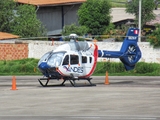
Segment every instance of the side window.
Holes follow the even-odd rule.
[[[92,57],[89,57],[90,61],[91,64],[92,62]]]
[[[71,65],[75,64],[79,64],[79,60],[78,55],[70,55],[70,61]]]
[[[87,63],[87,57],[86,56],[82,56],[82,63]]]
[[[63,64],[61,65],[68,65],[69,63],[69,55],[66,55],[63,61]]]

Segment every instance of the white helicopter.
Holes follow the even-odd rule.
[[[70,81],[71,85],[76,86],[75,80],[86,80],[88,81],[90,85],[95,85],[91,83],[91,77],[90,77],[93,73],[96,67],[98,57],[113,58],[119,58],[122,62],[124,65],[126,70],[129,70],[134,69],[135,65],[139,60],[141,57],[141,52],[139,48],[137,43],[139,30],[136,28],[129,28],[129,29],[123,43],[121,48],[120,51],[116,51],[98,50],[98,46],[92,42],[82,41],[76,41],[78,37],[76,34],[72,34],[69,36],[70,40],[71,41],[67,43],[60,46],[56,49],[54,51],[50,51],[43,55],[39,61],[38,63],[38,67],[44,76],[43,78],[38,79],[39,83],[44,87],[48,85],[49,80],[54,79],[54,80],[58,80],[63,79],[63,82],[59,85],[64,85],[64,83],[68,80]],[[41,80],[47,80],[45,84],[43,84]]]

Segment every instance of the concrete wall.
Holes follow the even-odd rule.
[[[59,42],[55,41],[53,44],[52,41],[45,41],[47,42],[41,41],[37,41],[29,43],[29,53],[28,57],[31,58],[38,58],[38,59],[44,54],[49,51],[53,50],[58,46],[65,43],[66,42]],[[152,45],[151,47],[149,42],[141,42],[139,43],[138,43],[142,53],[142,57],[140,61],[149,62],[153,62],[160,63],[160,49],[154,49]],[[122,43],[123,42],[97,42],[96,44],[98,45],[99,49],[104,50],[119,51],[121,47]],[[97,60],[102,61],[114,61],[119,62],[119,59],[110,58],[112,59],[106,58],[100,58]]]
[[[63,44],[66,42],[53,41],[55,42],[49,41],[19,41],[15,41],[16,44],[10,43],[0,43],[0,60],[4,60],[4,59],[8,60],[15,59],[31,58],[33,58],[40,59],[46,52],[51,51],[58,47],[58,46]],[[151,45],[150,47],[150,43],[146,42],[140,42],[138,43],[142,53],[142,57],[140,61],[148,62],[152,62],[160,63],[160,50],[159,48],[154,49]],[[104,50],[119,51],[121,47],[122,43],[123,42],[97,42],[96,44],[98,45],[99,49]],[[112,61],[119,62],[119,59],[110,58],[112,59],[104,58],[100,58],[97,60],[102,61]],[[20,44],[17,44],[18,43]]]

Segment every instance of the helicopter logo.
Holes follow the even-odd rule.
[[[139,60],[141,57],[141,52],[137,43],[138,41],[138,34],[139,30],[136,28],[129,28],[126,36],[127,36],[124,40],[122,45],[120,51],[116,51],[98,50],[98,46],[92,42],[82,41],[76,41],[78,37],[76,34],[72,34],[69,36],[70,40],[68,43],[61,45],[54,50],[55,51],[50,51],[43,55],[39,61],[38,63],[38,67],[39,69],[45,77],[43,78],[38,79],[39,83],[43,86],[47,86],[50,79],[57,80],[64,78],[63,79],[62,86],[68,79],[72,85],[76,86],[75,80],[86,80],[92,85],[90,76],[92,75],[96,67],[98,57],[111,58],[119,58],[124,65],[126,70],[130,70],[134,69],[135,65]],[[43,84],[41,80],[47,80],[45,84]]]
[[[68,67],[64,66],[64,69],[68,72],[74,72],[77,73],[75,72],[79,73],[83,73],[83,67]]]

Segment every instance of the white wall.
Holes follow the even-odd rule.
[[[29,47],[29,52],[28,57],[31,58],[35,58],[40,59],[42,55],[49,51],[53,50],[58,46],[65,43],[66,42],[62,42],[56,41],[52,43],[52,41],[26,41],[30,44],[28,45]],[[152,62],[160,63],[160,49],[154,49],[152,46],[151,47],[149,42],[140,42],[139,44],[138,42],[141,51],[142,53],[142,59],[141,57],[140,61],[148,62],[150,62],[154,63]],[[99,49],[104,50],[119,51],[121,47],[122,43],[123,42],[97,42],[96,44],[98,45]],[[102,61],[106,61],[111,60],[109,61],[114,61],[118,62],[120,60],[112,58],[111,59],[105,58],[100,58],[97,60]]]

